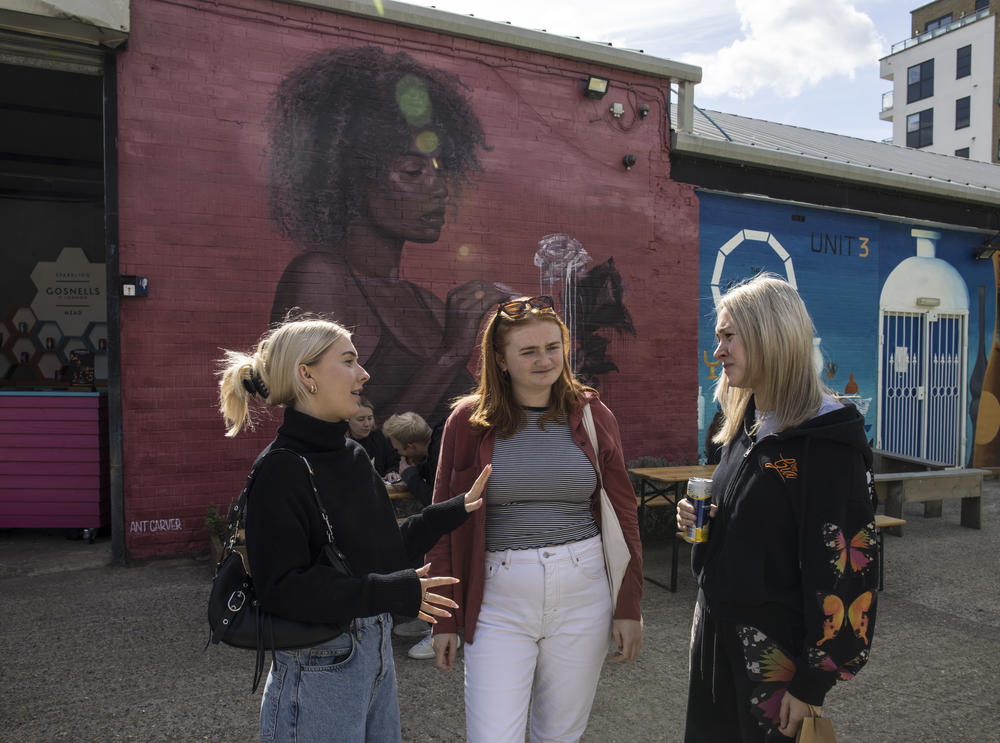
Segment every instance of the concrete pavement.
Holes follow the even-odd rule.
[[[156,741],[254,741],[260,694],[249,694],[253,654],[217,645],[202,653],[207,635],[205,607],[212,569],[207,558],[179,558],[111,568],[108,539],[93,545],[65,540],[59,532],[0,531],[0,743]],[[824,712],[834,720],[841,743],[1000,742],[1000,483],[991,479],[986,486],[981,531],[960,528],[957,501],[945,502],[943,518],[924,520],[921,504],[909,504],[904,514],[909,522],[903,538],[886,537],[886,589],[882,594],[870,662],[857,678],[832,690]],[[585,743],[667,743],[682,740],[688,640],[695,585],[684,566],[676,595],[647,582],[644,603],[646,643],[638,663],[605,665]],[[408,743],[464,740],[461,669],[440,673],[430,661],[413,661],[404,654],[411,640],[395,640],[404,736]],[[646,546],[646,573],[665,581],[670,551],[663,542]]]

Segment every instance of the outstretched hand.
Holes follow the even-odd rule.
[[[451,599],[436,593],[431,593],[429,589],[441,586],[457,584],[459,579],[452,577],[427,577],[430,569],[430,562],[415,571],[420,580],[422,595],[418,618],[432,624],[438,623],[436,617],[451,617],[451,613],[442,607],[457,608],[458,604]]]
[[[482,494],[492,471],[492,465],[488,464],[484,468],[474,483],[472,487],[465,495],[465,508],[466,512],[471,512],[480,508],[483,504]]]

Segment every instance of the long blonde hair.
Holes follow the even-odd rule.
[[[764,273],[735,286],[722,297],[716,309],[717,314],[725,308],[743,343],[746,355],[746,377],[749,387],[731,388],[724,373],[715,386],[715,398],[726,417],[713,440],[717,443],[730,444],[740,434],[750,397],[755,394],[773,404],[776,430],[791,428],[813,417],[821,405],[823,393],[827,391],[813,365],[813,349],[814,325],[800,296],[787,282],[774,274]]]
[[[252,353],[226,350],[219,366],[220,410],[227,426],[226,436],[233,437],[245,428],[254,429],[254,417],[250,404],[250,397],[256,397],[268,406],[291,406],[307,397],[307,389],[298,377],[297,369],[300,364],[314,364],[338,340],[351,335],[344,327],[335,322],[318,318],[306,318],[285,321],[271,329],[259,342]]]
[[[474,431],[481,432],[493,427],[501,437],[510,437],[524,425],[523,410],[515,398],[510,376],[502,372],[498,363],[498,355],[502,355],[510,329],[529,322],[552,322],[560,328],[563,348],[563,366],[561,374],[552,386],[549,408],[540,418],[539,425],[543,426],[546,421],[566,422],[570,413],[579,407],[579,396],[586,391],[595,391],[576,380],[569,361],[570,347],[569,329],[552,309],[532,309],[516,319],[497,311],[487,324],[480,343],[479,377],[477,388],[471,395],[457,399],[454,403],[455,408],[468,400],[475,404],[469,421]]]

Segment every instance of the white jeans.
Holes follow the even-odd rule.
[[[609,648],[612,610],[600,536],[574,543],[537,549],[486,553],[486,575],[482,607],[476,624],[474,641],[465,648],[465,696],[468,743],[522,743],[530,706],[530,743],[566,743],[579,740],[585,730],[602,667]]]

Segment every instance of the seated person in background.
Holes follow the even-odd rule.
[[[374,408],[367,398],[361,396],[361,403],[356,414],[348,420],[349,425],[348,436],[364,448],[374,467],[381,477],[390,481],[398,479],[396,471],[399,463],[398,456],[386,437],[377,428],[374,415]]]
[[[392,415],[383,425],[382,430],[400,458],[398,473],[413,497],[404,501],[394,500],[398,518],[408,515],[431,503],[443,423],[431,429],[421,416],[413,412]],[[407,652],[410,658],[430,660],[436,656],[431,643],[430,624],[417,618],[395,625],[394,633],[402,637],[421,637],[422,639]],[[423,557],[419,562],[423,565]]]
[[[434,478],[436,470],[443,424],[439,424],[433,431],[419,415],[413,412],[392,415],[384,424],[382,430],[400,459],[398,472],[410,493],[422,506],[430,505],[433,493]]]

